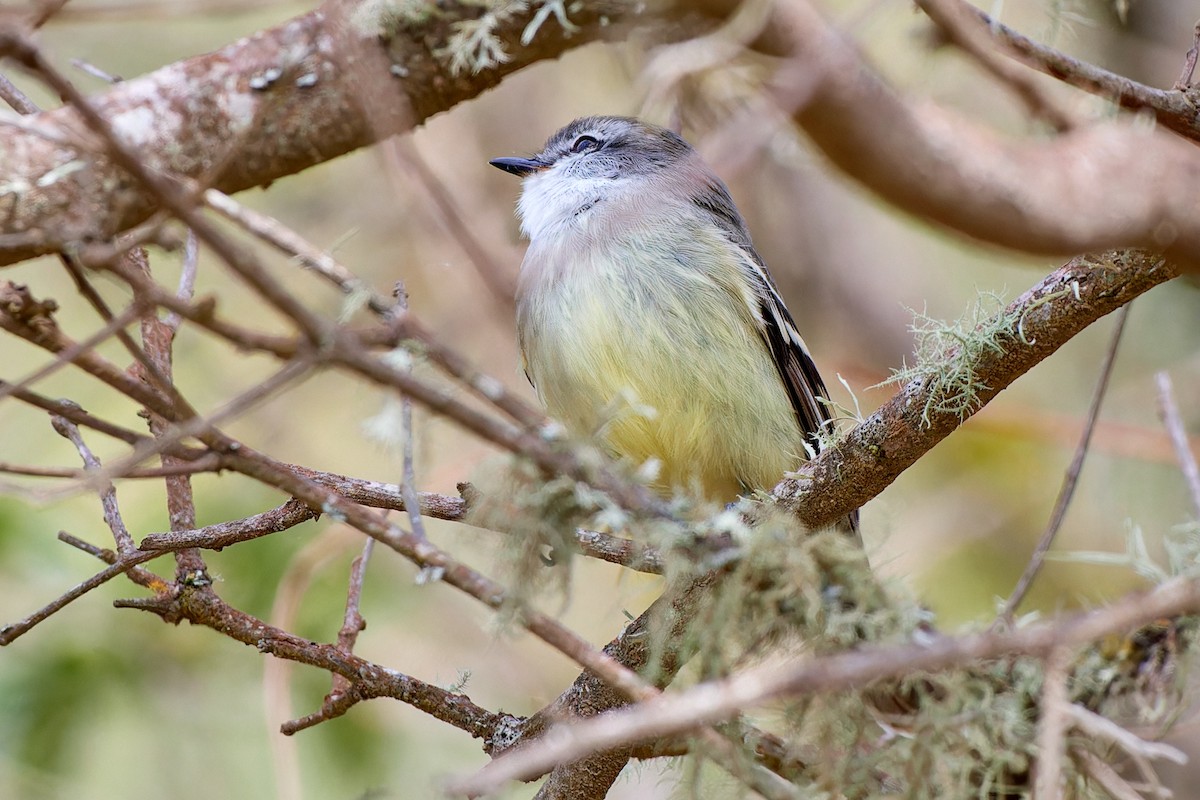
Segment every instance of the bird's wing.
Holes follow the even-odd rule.
[[[829,424],[832,418],[826,406],[817,399],[827,397],[827,389],[766,266],[753,247],[748,231],[723,183],[715,179],[693,198],[692,202],[709,214],[710,218],[719,225],[728,239],[741,253],[741,266],[754,287],[758,306],[759,332],[768,347],[788,394],[802,432],[816,449],[817,441],[814,435]]]
[[[754,248],[747,229],[723,183],[714,179],[703,191],[692,198],[692,202],[706,212],[721,227],[728,239],[741,253],[741,266],[755,288],[758,306],[758,330],[768,348],[788,395],[801,430],[815,450],[821,449],[817,433],[832,424],[833,417],[827,404],[821,401],[828,399],[827,389],[765,264]],[[845,518],[843,526],[862,543],[859,533],[859,514],[856,510]]]
[[[749,250],[746,267],[751,270],[758,288],[761,322],[760,333],[768,347],[788,394],[801,429],[816,450],[818,441],[815,435],[824,428],[826,434],[833,416],[824,401],[828,396],[827,388],[802,338],[771,277],[755,252]]]

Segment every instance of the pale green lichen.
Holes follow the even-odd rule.
[[[980,362],[985,356],[1005,353],[1005,348],[1017,339],[1015,330],[1020,314],[1014,311],[1005,311],[1002,296],[991,292],[982,292],[970,310],[954,322],[939,320],[914,310],[914,321],[910,327],[914,335],[915,364],[911,366],[906,363],[881,385],[923,382],[925,398],[921,413],[922,423],[931,427],[934,416],[951,415],[961,421],[980,407],[983,401],[982,393],[990,389],[977,369]]]
[[[468,4],[483,7],[483,12],[478,18],[458,21],[451,26],[452,32],[445,46],[435,51],[435,55],[445,60],[452,74],[467,72],[474,74],[507,62],[511,59],[496,32],[499,27],[528,9],[528,0],[494,0],[487,2],[473,0]]]
[[[848,428],[862,423],[865,418],[856,393],[845,379],[838,373],[837,379],[849,394],[853,408],[849,408],[824,397],[818,397],[817,401],[827,409],[831,418],[812,434],[816,441],[815,448],[809,439],[803,442],[807,457],[811,460],[816,457],[819,452],[835,447]]]
[[[545,21],[552,15],[564,31],[569,34],[579,30],[578,26],[574,25],[568,18],[568,11],[577,9],[581,7],[582,3],[573,3],[569,9],[565,0],[536,0],[538,8],[534,16],[524,29],[521,39],[521,44],[526,47],[531,43]]]
[[[1200,524],[1194,521],[1174,528],[1167,532],[1163,539],[1163,548],[1167,563],[1162,563],[1152,556],[1140,526],[1127,522],[1125,552],[1087,551],[1072,551],[1048,554],[1047,559],[1130,569],[1140,576],[1156,584],[1161,584],[1178,577],[1193,578],[1200,577]]]
[[[477,18],[457,21],[451,27],[451,35],[444,46],[435,51],[435,55],[444,60],[453,74],[468,72],[474,74],[510,61],[511,57],[498,34],[500,28],[531,9],[530,0],[464,0],[464,4],[481,7],[483,11]],[[532,6],[537,9],[523,30],[520,41],[523,46],[528,46],[551,16],[567,34],[577,31],[579,27],[570,21],[569,14],[582,9],[582,3],[569,3],[564,0],[533,0]]]
[[[407,28],[423,24],[441,13],[436,3],[429,0],[365,0],[355,6],[351,16],[351,24],[362,35],[390,38]]]

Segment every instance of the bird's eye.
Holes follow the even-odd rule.
[[[571,148],[571,153],[582,153],[596,148],[599,144],[597,139],[588,135],[582,135],[576,139]]]

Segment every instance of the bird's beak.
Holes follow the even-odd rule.
[[[517,176],[524,177],[538,171],[546,169],[549,165],[535,159],[530,159],[513,157],[495,158],[489,162],[492,166]]]

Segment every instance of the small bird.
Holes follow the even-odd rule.
[[[753,490],[769,490],[806,458],[805,440],[816,449],[815,433],[831,421],[824,384],[726,186],[686,141],[670,130],[627,117],[593,116],[574,120],[549,138],[541,152],[529,158],[496,158],[490,164],[524,179],[518,210],[523,233],[530,241],[518,281],[517,324],[523,368],[549,413],[576,435],[598,438],[614,455],[641,464],[652,459],[660,466],[654,484],[659,491],[697,490],[708,499],[728,503]]]

